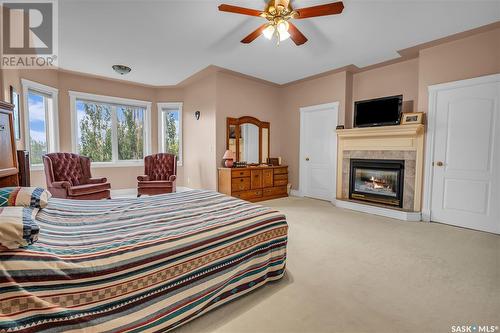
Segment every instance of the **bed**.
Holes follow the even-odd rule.
[[[117,199],[85,202],[51,198],[48,206],[38,212],[36,219],[40,227],[39,241],[27,248],[14,250],[0,250],[0,332],[150,332],[170,330],[247,293],[271,281],[280,279],[284,275],[286,257],[287,227],[285,216],[275,210],[210,191],[195,190],[185,192],[130,199]]]

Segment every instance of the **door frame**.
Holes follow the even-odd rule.
[[[429,100],[428,111],[426,115],[427,121],[427,129],[424,164],[424,181],[423,188],[422,211],[422,221],[431,222],[431,204],[432,196],[433,174],[433,169],[432,162],[434,157],[436,122],[437,110],[437,96],[439,92],[459,88],[461,88],[500,81],[500,74],[493,74],[484,76],[468,79],[433,85],[428,86],[428,92]]]
[[[299,182],[298,191],[296,195],[301,197],[305,196],[303,191],[306,180],[304,169],[305,165],[302,156],[304,152],[304,138],[302,134],[304,132],[305,120],[304,116],[306,113],[318,111],[331,110],[333,118],[332,131],[335,134],[336,127],[338,123],[339,106],[340,102],[337,101],[329,103],[305,107],[301,107],[299,110],[300,114],[300,127],[299,138],[300,142],[299,151]],[[329,156],[333,165],[332,173],[333,171],[332,191],[330,201],[334,202],[336,197],[337,153],[337,145],[331,151]]]

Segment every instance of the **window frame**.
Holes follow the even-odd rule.
[[[164,118],[163,117],[165,112],[168,112],[163,110],[168,108],[173,109],[175,108],[178,109],[179,115],[179,156],[177,162],[177,166],[183,166],[183,102],[157,102],[158,120],[158,151],[161,153],[166,153],[165,140]]]
[[[82,100],[92,102],[107,104],[111,105],[112,139],[112,161],[108,162],[92,162],[92,167],[115,167],[144,166],[144,159],[138,160],[118,160],[118,140],[116,131],[117,123],[116,106],[129,106],[145,108],[144,121],[144,128],[143,153],[144,157],[151,154],[151,106],[152,102],[132,99],[93,94],[74,91],[69,91],[70,101],[71,125],[71,145],[73,153],[78,153],[77,138],[78,129],[76,104],[77,100]]]
[[[47,85],[21,78],[23,105],[24,127],[24,145],[26,150],[31,154],[30,119],[28,97],[30,91],[32,91],[39,94],[48,96],[52,101],[52,107],[50,110],[46,104],[45,107],[45,127],[47,147],[47,153],[51,153],[59,151],[59,135],[58,102],[58,89]],[[33,170],[43,170],[43,163],[39,164],[31,164],[30,160],[30,168]]]

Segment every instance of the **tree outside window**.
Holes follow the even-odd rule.
[[[173,111],[167,110],[169,111],[164,111],[164,130],[165,128],[164,142],[165,152],[176,155],[177,159],[179,159],[179,113],[177,110]]]
[[[145,120],[145,108],[132,106],[111,104],[81,100],[76,100],[77,128],[78,126],[77,148],[79,153],[90,158],[94,162],[130,161],[135,160],[142,160],[144,156]]]

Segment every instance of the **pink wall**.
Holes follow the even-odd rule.
[[[385,96],[403,94],[405,105],[409,105],[404,111],[411,112],[418,109],[417,105],[418,95],[418,67],[419,63],[417,58],[382,67],[353,74],[353,101],[365,100]],[[348,121],[352,122],[352,114]]]
[[[283,127],[287,129],[281,132],[281,153],[290,170],[290,179],[294,189],[298,189],[299,146],[300,142],[299,123],[299,109],[306,106],[310,106],[339,101],[340,105],[339,124],[344,120],[347,128],[352,126],[352,118],[351,109],[354,101],[403,93],[404,97],[404,111],[427,111],[428,105],[427,86],[434,84],[481,76],[500,72],[500,28],[480,33],[420,50],[419,57],[364,71],[360,71],[352,74],[352,84],[348,72],[333,73],[283,86],[280,92],[283,103],[281,117],[284,122]],[[351,93],[352,99],[348,98]]]
[[[200,79],[190,84],[185,88],[184,93],[183,124],[183,133],[184,185],[192,188],[196,188],[216,190],[217,186],[216,153],[216,76],[212,75]],[[199,121],[195,119],[194,113],[199,110],[201,114]]]
[[[346,97],[346,84],[348,76],[346,72],[340,72],[322,77],[304,81],[282,87],[279,96],[281,104],[280,120],[282,129],[280,136],[281,147],[280,152],[277,156],[282,156],[283,162],[289,166],[289,180],[295,189],[298,189],[299,173],[299,156],[300,134],[300,115],[299,111],[301,107],[311,106],[333,102],[340,102],[339,111],[339,124],[344,124],[345,119]],[[274,127],[273,122],[270,127]]]
[[[280,108],[280,101],[277,97],[279,90],[277,85],[265,83],[239,76],[223,72],[217,74],[217,101],[216,158],[219,165],[221,164],[222,157],[226,149],[226,118],[229,117],[237,118],[243,116],[252,116],[262,121],[266,121],[270,122],[270,156],[278,156],[280,150],[280,134],[283,129]]]
[[[157,150],[158,134],[156,102],[184,102],[183,130],[184,148],[184,164],[179,170],[179,183],[189,187],[215,189],[217,184],[216,171],[225,148],[225,117],[253,116],[271,123],[271,156],[282,156],[285,163],[289,165],[290,179],[294,189],[298,188],[299,143],[299,108],[340,101],[339,124],[352,125],[352,105],[353,101],[403,93],[405,101],[414,101],[405,105],[405,110],[426,111],[428,102],[427,89],[429,85],[491,74],[500,72],[500,28],[496,27],[451,41],[441,41],[435,46],[421,46],[414,54],[416,58],[365,70],[351,69],[333,72],[281,86],[250,78],[211,66],[175,87],[153,87],[61,71],[41,70],[24,71],[2,70],[3,95],[7,98],[9,85],[14,85],[21,93],[20,78],[25,78],[60,88],[60,140],[62,149],[69,150],[71,137],[67,124],[69,120],[69,101],[68,90],[152,101],[152,152]],[[135,177],[142,172],[142,168],[117,168],[95,168],[94,173],[99,176],[108,176],[112,182],[113,188],[135,187]],[[42,173],[34,173],[34,184],[44,184]],[[201,111],[201,119],[196,121],[193,114],[197,110]],[[23,140],[17,146],[23,148]]]
[[[428,96],[427,87],[431,85],[470,78],[492,74],[500,73],[500,28],[485,32],[425,49],[420,51],[419,60],[418,89],[418,103],[420,110],[426,112],[428,108]]]
[[[59,138],[61,151],[71,151],[71,126],[67,126],[71,121],[69,91],[75,91],[110,96],[142,100],[152,102],[152,129],[151,134],[152,152],[156,152],[158,148],[158,141],[157,110],[156,103],[183,100],[182,90],[165,88],[159,89],[138,84],[63,71],[51,70],[2,70],[4,90],[13,85],[21,95],[22,93],[21,78],[33,81],[59,89]],[[136,177],[144,173],[142,165],[137,167],[99,167],[92,170],[94,176],[107,177],[114,189],[132,188],[137,186]],[[45,186],[45,178],[43,170],[32,170],[31,176],[32,186]],[[17,149],[24,149],[25,134],[24,129],[24,110],[21,102],[21,139],[17,144]],[[179,185],[183,184],[183,170],[179,167]],[[159,96],[162,100],[156,100]]]

